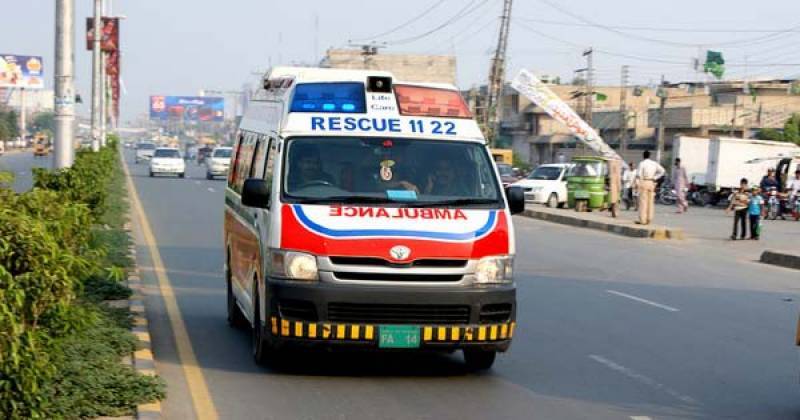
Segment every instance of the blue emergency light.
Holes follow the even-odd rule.
[[[357,82],[338,82],[334,83],[302,83],[296,85],[289,112],[314,112],[365,113],[366,109],[364,84]]]

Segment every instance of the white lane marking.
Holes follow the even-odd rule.
[[[624,293],[613,290],[606,290],[608,293],[623,297],[642,303],[646,304],[666,310],[672,312],[678,312],[679,309],[669,306],[665,305],[645,299],[639,297]]]
[[[588,355],[589,358],[605,366],[614,371],[642,384],[663,392],[678,400],[679,400],[687,404],[695,404],[696,402],[693,398],[683,395],[672,389],[650,378],[631,369],[598,355]]]
[[[630,416],[630,419],[633,420],[652,420],[651,417],[645,416]]]
[[[211,192],[215,192],[214,188],[210,187],[208,187],[208,191]]]

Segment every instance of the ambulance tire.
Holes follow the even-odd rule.
[[[230,327],[235,328],[241,328],[247,325],[247,321],[238,304],[232,290],[231,276],[229,266],[224,270],[226,271],[227,299],[227,321]]]
[[[466,365],[470,371],[483,371],[491,369],[492,366],[496,358],[496,352],[491,350],[469,349],[464,349],[463,352]]]
[[[264,336],[265,328],[260,313],[260,299],[256,287],[253,296],[254,308],[252,330],[252,349],[254,360],[258,365],[263,366],[267,365],[271,358],[272,348],[266,340]]]

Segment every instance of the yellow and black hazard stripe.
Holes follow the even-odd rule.
[[[352,341],[372,342],[378,340],[378,325],[359,324],[319,323],[281,319],[277,317],[271,317],[271,333],[276,336],[288,338],[299,338],[315,340]],[[433,343],[490,342],[508,340],[513,337],[516,323],[512,321],[498,324],[465,325],[449,326],[425,325],[420,327],[422,343]]]

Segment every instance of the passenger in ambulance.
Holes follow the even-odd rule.
[[[291,164],[287,183],[289,191],[314,186],[334,186],[334,178],[323,170],[319,151],[317,147],[310,145],[298,145],[293,147],[290,152],[291,158]]]
[[[458,172],[455,163],[447,158],[438,158],[433,165],[433,173],[429,175],[427,183],[424,191],[426,194],[442,196],[466,196],[470,195],[469,189],[464,182],[464,178],[458,176]]]

